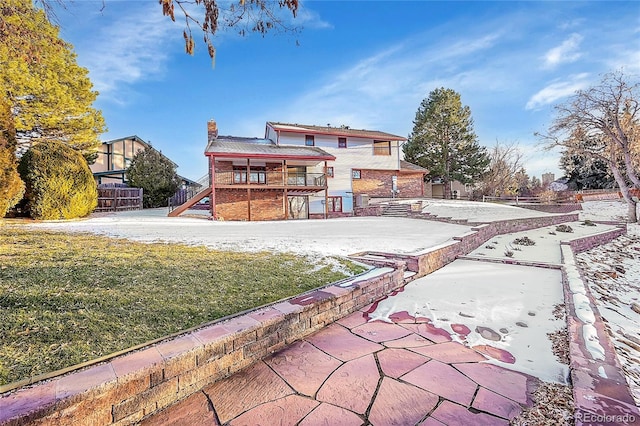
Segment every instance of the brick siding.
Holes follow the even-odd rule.
[[[392,197],[392,176],[398,176],[397,183],[400,194],[403,198],[419,197],[423,196],[422,187],[422,173],[404,173],[400,174],[396,171],[390,170],[361,170],[361,179],[352,179],[352,187],[354,195],[366,194],[372,197]]]

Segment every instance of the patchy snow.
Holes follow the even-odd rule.
[[[321,220],[247,222],[213,221],[197,218],[168,218],[166,209],[153,209],[98,216],[78,221],[55,221],[39,223],[31,226],[68,232],[86,232],[144,242],[171,242],[205,246],[216,250],[290,252],[301,255],[318,256],[347,255],[365,251],[377,251],[403,253],[419,251],[450,240],[454,236],[470,231],[468,226],[403,218],[375,217],[357,217]]]
[[[403,291],[380,302],[376,310],[370,314],[371,320],[388,320],[392,314],[405,311],[413,317],[429,318],[432,324],[449,332],[453,339],[470,347],[486,345],[506,351],[514,357],[513,363],[492,359],[488,362],[535,376],[547,381],[566,383],[568,375],[568,366],[559,363],[552,352],[552,345],[546,334],[560,330],[566,326],[564,321],[553,316],[554,306],[563,303],[561,270],[556,269],[536,268],[463,260],[457,260],[443,268],[408,284]],[[466,335],[455,332],[462,325],[471,331]]]
[[[581,254],[577,255],[577,262],[584,275],[585,281],[595,299],[599,312],[606,322],[607,329],[612,338],[618,358],[621,363],[636,402],[640,405],[640,231],[639,225],[630,225],[628,235],[620,237],[614,241]]]
[[[548,216],[548,213],[531,210],[505,204],[486,202],[477,202],[461,200],[448,200],[430,199],[428,200],[405,200],[400,203],[409,204],[422,203],[422,213],[429,213],[436,216],[443,217],[448,217],[455,220],[467,220],[470,222],[478,222],[485,223],[508,219],[515,219]]]
[[[555,225],[521,232],[499,235],[491,239],[482,246],[470,253],[471,256],[481,256],[487,258],[498,258],[503,259],[507,257],[505,253],[510,252],[512,260],[531,261],[560,264],[562,259],[560,246],[560,242],[569,240],[584,236],[615,229],[613,225],[596,224],[590,227],[581,222],[568,222],[559,227]],[[571,232],[562,232],[557,229],[567,229],[566,225],[571,228]]]

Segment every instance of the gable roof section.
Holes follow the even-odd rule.
[[[110,140],[105,141],[101,141],[101,145],[111,145],[118,142],[129,140],[140,143],[146,147],[150,147],[159,153],[163,157],[169,161],[177,168],[178,166],[174,161],[169,158],[160,151],[156,149],[149,143],[145,141],[136,135],[129,136]]]
[[[412,163],[402,160],[400,162],[400,170],[404,172],[414,172],[429,173],[429,170],[427,169]]]
[[[277,145],[268,139],[250,138],[246,138],[230,136],[221,136],[209,142],[204,154],[213,157],[258,158],[293,158],[311,160],[335,160],[334,156],[316,147],[296,146],[283,146]]]
[[[118,142],[126,140],[138,141],[139,142],[146,146],[146,145],[150,145],[148,143],[136,135],[131,135],[133,136],[128,136],[110,140],[105,141],[101,141],[102,144],[105,144],[109,145]]]
[[[405,137],[400,136],[380,131],[360,129],[352,129],[345,126],[338,127],[295,124],[275,122],[267,122],[267,125],[278,131],[305,134],[316,134],[364,138],[378,140],[383,140],[406,141]]]

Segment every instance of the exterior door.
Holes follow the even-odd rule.
[[[289,210],[289,215],[288,219],[308,219],[308,214],[309,210],[308,203],[308,196],[288,196]]]

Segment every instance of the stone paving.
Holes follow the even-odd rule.
[[[392,324],[378,321],[367,322],[371,306],[343,319],[230,377],[212,385],[145,421],[144,425],[180,425],[184,424],[233,425],[419,425],[506,425],[526,407],[531,405],[530,393],[536,386],[537,378],[482,362],[487,359],[482,354],[452,341],[448,333],[431,325],[427,319],[396,318]]]

